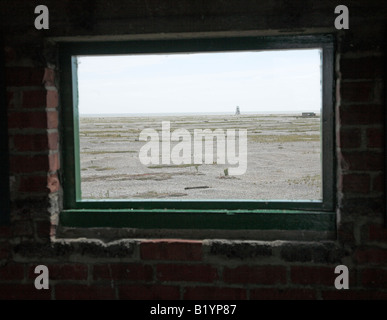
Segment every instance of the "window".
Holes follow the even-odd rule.
[[[314,230],[333,231],[335,226],[334,195],[333,45],[331,36],[249,37],[206,39],[157,40],[114,42],[63,43],[60,48],[62,75],[61,80],[62,112],[64,209],[60,215],[62,225],[78,227],[120,227],[162,229],[247,229]],[[271,59],[276,61],[276,71],[267,70],[263,67]],[[305,61],[301,66],[292,61]],[[97,77],[103,77],[103,82],[98,82]]]

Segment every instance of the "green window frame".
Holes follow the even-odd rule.
[[[64,42],[59,44],[61,76],[60,83],[61,101],[62,163],[63,209],[60,214],[60,225],[68,227],[123,227],[145,229],[184,229],[283,230],[302,230],[335,231],[335,180],[334,75],[334,44],[332,35],[306,35],[298,36],[253,37],[234,37],[191,39],[117,41],[105,42]],[[322,49],[322,112],[321,116],[322,158],[322,201],[308,201],[216,200],[115,200],[82,200],[80,193],[80,172],[77,68],[75,56],[81,55],[128,54],[186,52],[203,52],[255,50],[306,49],[317,48]]]

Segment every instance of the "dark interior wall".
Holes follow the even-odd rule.
[[[235,0],[195,1],[158,0],[146,1],[91,1],[87,0],[45,1],[50,13],[50,30],[34,29],[34,7],[42,3],[36,1],[2,0],[0,4],[1,35],[4,39],[6,101],[8,120],[11,202],[10,223],[0,227],[0,299],[29,298],[59,299],[68,298],[150,299],[155,298],[182,299],[279,299],[283,298],[310,299],[387,299],[387,231],[385,227],[384,158],[384,130],[386,79],[385,54],[387,7],[384,1],[346,1],[349,11],[349,30],[334,29],[335,7],[340,4],[334,1],[240,1]],[[60,85],[57,80],[61,69],[57,62],[56,41],[65,40],[150,38],[253,34],[262,35],[328,33],[334,34],[336,41],[336,95],[337,239],[333,241],[285,241],[167,240],[123,240],[106,243],[98,240],[60,240],[55,238],[61,191],[60,184]],[[34,286],[34,267],[41,264],[48,265],[50,272],[50,290],[36,290]],[[334,286],[334,268],[341,263],[348,266],[350,274],[350,290],[336,290]]]

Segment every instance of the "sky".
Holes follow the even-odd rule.
[[[86,56],[78,56],[78,75],[79,109],[80,114],[169,113],[234,113],[238,105],[241,113],[246,112],[321,112],[321,61],[319,49],[293,50],[260,51],[215,53],[169,54]]]

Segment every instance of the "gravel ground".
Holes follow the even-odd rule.
[[[321,200],[321,166],[320,162],[319,117],[303,118],[298,115],[244,115],[240,116],[226,115],[211,115],[198,116],[152,117],[98,117],[80,118],[80,133],[82,192],[82,198],[103,199],[151,199],[155,198],[172,199],[212,199],[301,200]],[[244,175],[232,176],[226,174],[234,165],[216,163],[216,157],[212,164],[159,165],[145,165],[140,162],[139,151],[147,143],[139,140],[139,133],[146,128],[153,128],[160,133],[162,121],[171,121],[171,132],[178,128],[184,128],[192,134],[194,129],[221,129],[225,131],[229,129],[247,129],[248,140],[247,145],[247,169]],[[171,143],[171,150],[176,143]]]

